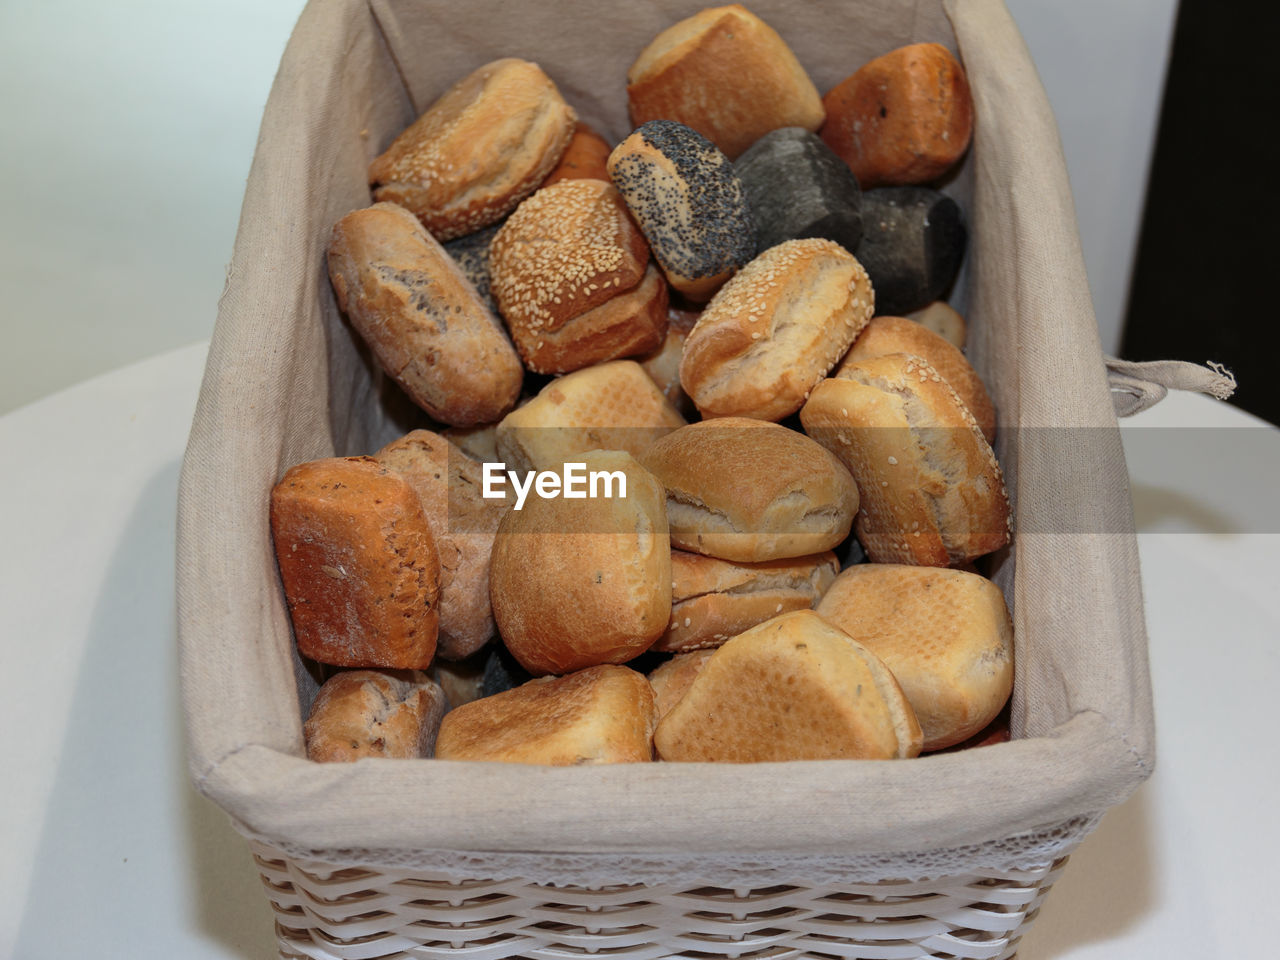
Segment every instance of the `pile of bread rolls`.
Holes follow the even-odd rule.
[[[739,5],[706,9],[653,37],[626,74],[633,132],[615,146],[581,123],[542,67],[513,57],[484,65],[450,89],[369,166],[373,203],[334,225],[327,262],[338,304],[379,365],[427,415],[421,428],[370,454],[295,465],[271,491],[271,532],[299,653],[327,674],[305,726],[307,753],[315,761],[416,757],[551,764],[907,757],[994,739],[1013,681],[1012,624],[1001,593],[973,564],[1010,542],[1009,503],[993,447],[997,411],[963,351],[965,320],[942,301],[964,252],[963,218],[951,198],[931,188],[964,156],[974,112],[961,65],[937,43],[886,51],[821,97],[792,52],[771,27]]]

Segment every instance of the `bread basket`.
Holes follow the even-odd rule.
[[[822,91],[877,54],[912,41],[936,40],[961,53],[976,101],[975,145],[947,188],[968,212],[971,247],[957,300],[971,321],[970,353],[1000,409],[1000,453],[1015,507],[1016,544],[993,567],[1015,616],[1018,664],[1010,743],[912,761],[544,768],[423,760],[314,765],[303,757],[301,722],[317,684],[296,656],[269,539],[266,492],[289,465],[316,457],[370,452],[416,424],[415,411],[378,372],[335,307],[323,255],[331,223],[369,201],[365,166],[433,98],[476,65],[507,54],[540,62],[583,118],[615,141],[627,132],[623,75],[637,52],[657,31],[701,7],[685,0],[513,4],[496,1],[313,0],[299,20],[268,101],[181,481],[177,578],[183,691],[193,780],[250,841],[275,913],[281,956],[322,958],[623,956],[912,958],[1008,958],[1073,847],[1151,772],[1154,744],[1142,603],[1126,470],[1095,327],[1056,126],[1024,44],[1000,0],[818,4],[761,0],[750,7],[783,34]]]

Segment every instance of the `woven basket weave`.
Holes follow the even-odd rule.
[[[266,493],[288,466],[317,457],[371,452],[415,425],[407,402],[379,373],[337,310],[323,262],[329,228],[342,214],[368,203],[366,164],[453,80],[496,56],[519,55],[542,63],[586,121],[617,141],[627,131],[622,75],[637,51],[661,28],[699,9],[699,0],[563,0],[554,5],[483,0],[311,0],[291,40],[267,106],[180,486],[177,585],[183,691],[192,778],[251,842],[277,921],[281,956],[323,958],[687,957],[1008,958],[1067,857],[1108,807],[1125,799],[1152,770],[1154,747],[1141,592],[1123,456],[1096,334],[1056,128],[1024,46],[1000,0],[861,0],[856,5],[759,0],[750,6],[786,38],[822,90],[874,55],[915,40],[942,41],[964,57],[976,101],[975,146],[947,187],[970,216],[970,255],[954,299],[971,320],[969,353],[1000,409],[998,448],[1014,504],[1016,540],[992,571],[1013,610],[1017,664],[1009,743],[904,762],[819,761],[791,764],[640,764],[560,769],[429,760],[317,764],[306,761],[301,726],[318,683],[295,651],[268,533]]]

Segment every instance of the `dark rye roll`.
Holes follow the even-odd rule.
[[[749,261],[755,252],[754,229],[744,190],[728,158],[715,145],[690,128],[670,120],[656,120],[643,124],[613,150],[608,163],[609,173],[648,240],[657,261],[673,287],[693,302],[705,302],[737,269]]]

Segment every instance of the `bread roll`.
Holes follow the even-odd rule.
[[[681,364],[681,384],[705,417],[749,417],[778,421],[798,410],[814,386],[836,365],[873,314],[875,297],[865,271],[853,255],[828,239],[792,240],[766,250],[724,286],[703,312],[687,340]]]
[[[433,663],[430,672],[431,679],[440,686],[444,694],[447,710],[483,697],[484,674],[492,648],[485,648],[463,659],[457,660],[446,660],[438,657]]]
[[[444,249],[457,264],[464,275],[475,288],[478,295],[493,315],[498,315],[498,307],[491,290],[491,274],[489,264],[489,249],[493,238],[501,227],[499,222],[483,229],[452,240],[443,244]]]
[[[499,459],[496,446],[497,424],[487,424],[479,426],[464,428],[453,427],[443,431],[442,435],[463,452],[480,463],[495,462]]]
[[[890,668],[913,707],[923,732],[923,750],[936,750],[962,742],[985,728],[1000,712],[1011,694],[1014,673],[1012,624],[1002,593],[992,582],[980,576],[956,570],[889,564],[865,564],[843,571],[816,607],[818,614],[868,648]]]
[[[672,555],[672,612],[669,628],[651,649],[662,652],[679,652],[718,646],[730,638],[780,613],[812,608],[840,571],[834,553],[756,563],[736,563],[674,549]]]
[[[680,653],[653,670],[647,677],[654,691],[657,716],[659,722],[681,698],[710,657],[715,652],[715,648],[706,648],[684,653]]]
[[[380,449],[374,458],[407,479],[418,495],[439,552],[441,571],[439,606],[440,620],[437,653],[451,661],[466,657],[484,645],[496,633],[489,600],[489,572],[491,547],[501,518],[511,504],[509,499],[483,498],[482,466],[445,438],[426,430],[416,430]]]
[[[858,505],[858,491],[850,475],[837,458],[801,433],[764,421],[739,418],[725,418],[688,425],[657,440],[639,458],[665,487],[672,542],[678,548],[732,561],[755,562],[810,555],[833,548],[849,534]]]
[[[352,670],[339,673],[328,679],[318,692],[304,726],[304,735],[308,760],[319,762],[350,762],[366,757],[403,758],[430,757],[445,707],[445,698],[439,686],[417,673],[405,671]]]
[[[967,328],[964,317],[944,301],[935,301],[920,309],[906,313],[907,318],[934,332],[945,339],[958,349],[963,349],[966,341]]]
[[[712,653],[682,697],[658,723],[654,743],[661,759],[671,761],[754,762],[811,759],[892,759],[919,755],[922,734],[911,707],[890,670],[868,650],[809,610],[780,615],[735,637]]]
[[[589,450],[601,449],[624,450],[636,457],[657,438],[686,424],[637,363],[625,359],[589,367],[553,380],[532,400],[510,413],[498,426],[496,444],[499,457],[511,469],[553,469]]]
[[[641,53],[627,73],[627,90],[632,122],[636,125],[659,119],[674,119],[695,129],[731,158],[735,158],[760,136],[779,127],[798,126],[815,132],[825,117],[819,93],[790,49],[773,28],[738,4],[704,10],[662,31]]]
[[[679,369],[685,343],[689,333],[701,312],[687,310],[669,305],[667,312],[668,321],[666,334],[663,343],[653,353],[637,358],[641,365],[665,397],[683,417],[696,416],[696,409],[682,389],[679,377]]]
[[[657,275],[646,278],[649,248],[617,191],[608,181],[572,178],[542,189],[522,204],[497,233],[489,250],[493,292],[525,364],[535,372],[558,373],[656,348],[665,332],[666,290]],[[637,296],[612,310],[601,310],[635,289]]]
[[[881,316],[874,318],[859,336],[832,375],[837,378],[848,365],[890,354],[911,354],[925,359],[957,393],[978,424],[987,442],[994,443],[996,427],[995,408],[980,377],[961,352],[943,337],[916,322],[902,317]]]
[[[453,86],[411,125],[368,168],[375,200],[395,202],[411,211],[440,242],[470,233],[499,220],[538,187],[559,161],[571,139],[577,118],[549,78],[536,64],[508,57],[484,65]]]
[[[565,179],[587,179],[608,180],[606,163],[612,147],[603,137],[587,124],[579,121],[576,125],[572,138],[559,163],[541,185],[545,187]]]
[[[516,403],[523,379],[523,369],[508,337],[453,260],[410,213],[392,204],[382,203],[347,215],[334,226],[328,250],[328,269],[339,307],[348,314],[353,326],[369,346],[378,363],[432,419],[448,424],[465,426],[496,421]]]
[[[873,562],[941,566],[958,565],[1007,545],[1010,536],[1009,503],[1000,467],[975,420],[951,387],[923,359],[904,355],[892,355],[848,365],[838,379],[826,379],[815,388],[800,415],[806,432],[838,456],[856,478],[862,501],[856,523],[858,537]]]
[[[643,124],[613,150],[608,162],[608,172],[639,224],[671,286],[693,302],[705,302],[739,268],[755,254],[754,229],[744,190],[728,158],[694,130],[669,120],[656,120]]]
[[[498,628],[507,648],[532,675],[568,672],[603,663],[622,663],[642,653],[663,633],[671,613],[671,576],[670,543],[661,484],[623,451],[593,451],[580,456],[586,472],[615,470],[625,476],[625,498],[616,485],[612,497],[600,495],[579,499],[530,497],[520,510],[509,510],[499,528],[492,552],[491,597]]]
[[[446,714],[436,744],[437,759],[490,761],[567,766],[650,761],[652,757],[652,736],[656,721],[653,692],[644,676],[623,666],[599,665],[564,676],[536,679],[509,691],[469,703]]]
[[[299,652],[319,662],[346,667],[426,669],[436,649],[440,565],[436,546],[416,493],[407,481],[369,457],[321,459],[291,467],[271,493],[270,517],[274,546]]]

